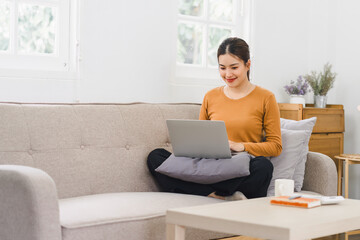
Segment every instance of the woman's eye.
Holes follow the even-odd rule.
[[[232,67],[233,70],[236,70],[238,68],[236,67]]]
[[[221,70],[225,70],[225,68],[220,68]]]

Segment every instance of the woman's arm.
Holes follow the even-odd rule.
[[[277,156],[281,154],[282,148],[281,136],[280,119],[280,113],[277,102],[273,93],[266,101],[264,106],[265,110],[263,122],[263,128],[265,132],[265,141],[260,143],[253,143],[249,142],[245,143],[241,143],[244,145],[244,150],[255,156]]]
[[[208,107],[206,95],[205,96],[203,100],[203,103],[202,103],[199,116],[199,120],[209,120],[209,117],[207,111],[207,107]]]

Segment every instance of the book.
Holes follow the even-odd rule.
[[[292,199],[288,199],[291,197],[287,196],[280,196],[278,197],[274,197],[270,199],[270,203],[276,205],[289,206],[305,208],[311,208],[316,207],[321,205],[321,199],[315,198],[300,197]]]

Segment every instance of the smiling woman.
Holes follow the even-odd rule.
[[[203,100],[199,116],[199,120],[219,120],[225,122],[230,148],[234,153],[247,152],[253,156],[250,162],[250,175],[245,177],[239,177],[211,184],[199,184],[195,182],[189,182],[164,175],[154,170],[167,161],[172,154],[164,149],[156,149],[148,155],[148,168],[160,185],[163,191],[174,192],[206,196],[230,200],[237,200],[249,198],[265,197],[272,177],[273,165],[266,157],[279,155],[282,150],[280,123],[280,116],[277,102],[273,93],[249,82],[249,73],[251,64],[248,44],[244,40],[235,37],[224,40],[220,45],[217,52],[217,59],[219,67],[219,72],[226,85],[215,88],[207,92]],[[264,131],[267,137],[264,141]]]

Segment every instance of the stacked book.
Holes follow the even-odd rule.
[[[319,206],[321,206],[321,199],[317,198],[299,197],[293,198],[295,197],[283,196],[278,196],[280,197],[275,197],[271,198],[270,202],[271,204],[287,206],[291,206],[305,208],[311,208]]]

